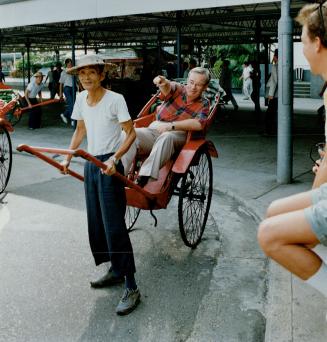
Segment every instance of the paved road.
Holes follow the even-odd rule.
[[[88,282],[103,271],[104,267],[95,268],[89,251],[82,183],[67,176],[59,175],[57,171],[31,156],[15,153],[13,171],[6,193],[1,196],[0,207],[0,268],[1,280],[0,303],[0,341],[184,341],[259,342],[264,340],[265,324],[266,261],[257,246],[255,237],[257,223],[251,212],[233,198],[216,191],[213,197],[211,212],[202,242],[197,249],[191,250],[184,245],[179,235],[177,219],[177,202],[173,199],[167,210],[157,211],[158,227],[153,227],[153,220],[148,213],[142,212],[131,235],[136,257],[137,271],[136,275],[142,295],[142,302],[134,313],[126,317],[117,317],[114,310],[124,287],[101,290],[92,290]],[[70,135],[70,129],[58,127],[56,133],[45,128],[37,135],[23,127],[13,134],[14,145],[21,141],[36,145],[40,136],[52,145],[60,140],[63,145]],[[80,170],[83,166],[76,162],[75,167]]]

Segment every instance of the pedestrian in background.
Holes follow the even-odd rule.
[[[2,70],[2,68],[0,65],[0,83],[5,83],[5,76]]]
[[[266,97],[268,101],[268,106],[267,110],[265,114],[265,134],[270,135],[276,134],[277,128],[277,120],[278,112],[277,114],[278,106],[278,49],[275,49],[272,61],[271,72],[270,76],[266,85]]]
[[[58,95],[60,98],[60,84],[59,82],[62,70],[62,66],[61,62],[57,62],[56,64],[56,68],[53,71],[53,81],[54,85],[55,95]]]
[[[261,78],[260,64],[256,61],[252,61],[251,64],[253,69],[250,75],[253,85],[253,90],[251,94],[251,98],[255,106],[255,117],[257,125],[259,125],[261,121],[261,115],[260,98]]]
[[[74,80],[72,75],[68,74],[66,70],[71,68],[73,67],[72,59],[68,58],[65,61],[65,63],[66,69],[62,70],[59,81],[60,85],[59,95],[60,99],[63,99],[63,95],[65,95],[66,104],[66,108],[64,112],[65,113],[60,114],[60,116],[62,120],[65,124],[71,123],[72,126],[74,126],[74,122],[71,120],[71,116],[73,111],[74,101],[73,84]]]
[[[232,93],[232,72],[230,68],[230,61],[228,60],[223,60],[221,72],[220,76],[219,81],[220,86],[223,88],[226,94],[223,98],[223,99],[226,104],[230,101],[231,101],[235,111],[239,110],[238,109],[238,105]]]
[[[248,61],[245,61],[243,64],[243,70],[240,80],[243,80],[243,92],[244,96],[243,100],[249,100],[253,90],[253,86],[251,77],[251,73],[253,70],[252,66],[250,65]]]
[[[316,174],[312,190],[275,201],[270,205],[267,211],[267,217],[260,225],[258,233],[258,241],[265,254],[327,297],[327,179],[327,158],[324,150],[321,154],[322,160],[317,161],[313,169]],[[325,4],[312,4],[302,7],[296,20],[303,26],[301,39],[303,44],[303,52],[310,65],[312,74],[320,75],[327,82],[327,8]],[[324,102],[327,107],[327,94],[325,90],[324,97]],[[326,126],[324,135],[327,135]]]
[[[39,101],[42,102],[42,89],[44,88],[43,79],[44,75],[40,72],[38,72],[33,75],[34,77],[27,87],[25,91],[25,99],[29,107],[38,104],[37,96],[39,97]],[[39,107],[32,108],[28,111],[29,117],[28,123],[29,129],[36,129],[41,127],[41,123],[42,111],[41,106],[37,106]]]
[[[189,59],[191,60],[189,61],[187,69],[185,70],[183,74],[183,78],[188,78],[189,72],[194,68],[198,65],[197,64],[196,60],[192,58],[193,59]]]
[[[52,64],[50,67],[50,70],[48,72],[45,80],[44,83],[46,83],[48,79],[48,88],[50,92],[50,98],[53,99],[54,99],[56,93],[56,89],[55,89],[53,77],[54,67]]]

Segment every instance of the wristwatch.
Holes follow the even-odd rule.
[[[112,160],[115,165],[118,165],[119,161],[119,160],[113,155],[109,157],[109,160]]]

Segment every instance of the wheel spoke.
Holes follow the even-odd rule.
[[[200,241],[207,219],[210,206],[212,191],[212,164],[208,152],[204,151],[199,157],[196,157],[197,163],[193,162],[188,171],[183,177],[181,185],[181,189],[179,195],[179,217],[180,231],[185,244],[191,247],[195,247]]]

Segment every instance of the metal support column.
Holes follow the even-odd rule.
[[[57,63],[58,63],[60,59],[59,50],[57,49],[55,49],[55,53],[56,57],[55,56],[56,62]]]
[[[22,56],[22,73],[23,81],[23,85],[24,93],[26,88],[25,77],[25,59],[24,54],[25,56],[25,51],[23,51],[21,52]]]
[[[197,44],[197,50],[198,66],[202,65],[201,64],[202,58],[202,46],[200,40]]]
[[[84,32],[83,42],[84,46],[84,52],[86,56],[87,53],[88,39],[88,35],[86,29]]]
[[[181,73],[181,21],[182,11],[178,11],[176,12],[177,26],[176,47],[177,61],[177,77],[181,77],[182,76]]]
[[[30,56],[30,50],[31,44],[28,40],[25,45],[27,50],[26,49],[27,53],[27,69],[28,83],[30,83],[31,77],[31,73]]]
[[[286,184],[292,182],[293,153],[292,130],[293,95],[293,22],[290,13],[290,6],[291,0],[282,0],[281,5],[281,17],[278,23],[278,43],[279,51],[278,74],[278,79],[279,83],[278,88],[278,135],[277,158],[277,182],[281,184]]]
[[[256,43],[256,60],[259,64],[260,62],[260,52],[261,34],[261,23],[260,19],[256,19],[255,37]]]
[[[71,30],[72,48],[72,61],[74,66],[76,65],[75,48],[75,33],[76,35],[75,28],[75,22],[71,22]],[[73,76],[73,87],[72,85],[73,93],[73,103],[75,103],[76,91],[76,78],[77,77]]]
[[[2,67],[2,34],[0,29],[0,67]]]
[[[159,24],[158,27],[158,47],[157,54],[158,66],[159,72],[161,75],[162,71],[162,66],[163,68],[161,55],[162,49],[162,25]]]

